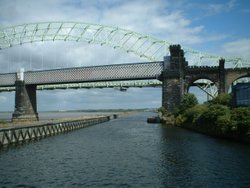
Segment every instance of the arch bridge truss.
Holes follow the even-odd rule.
[[[67,41],[84,42],[103,45],[111,47],[115,49],[122,49],[128,53],[132,53],[138,56],[146,59],[150,61],[159,61],[163,60],[163,57],[167,55],[169,46],[172,44],[165,40],[161,40],[153,37],[128,30],[116,27],[88,23],[72,22],[43,22],[39,23],[30,23],[26,24],[0,28],[0,50],[18,45],[22,45],[26,43],[30,43],[46,41]],[[197,51],[192,49],[183,47],[185,54],[185,56],[189,63],[189,65],[197,65],[201,66],[206,65],[216,65],[216,64],[220,58],[224,58],[227,64],[231,67],[235,67],[250,66],[250,62],[241,58],[228,58]]]

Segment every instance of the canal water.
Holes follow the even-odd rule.
[[[104,123],[90,127],[17,146],[13,146],[0,150],[0,187],[250,187],[250,146],[248,145],[213,138],[176,127],[166,126],[159,124],[146,124],[146,118],[153,115],[152,113],[139,113],[126,116]]]

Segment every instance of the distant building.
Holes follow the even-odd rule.
[[[238,83],[232,87],[233,101],[233,105],[236,106],[250,106],[250,83]]]

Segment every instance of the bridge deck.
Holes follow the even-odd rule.
[[[143,63],[123,64],[118,64],[99,66],[88,67],[72,68],[64,69],[48,70],[40,71],[24,72],[24,80],[26,84],[42,85],[49,84],[79,83],[84,82],[92,82],[109,81],[132,80],[142,80],[157,79],[161,73],[163,69],[163,61],[157,62],[147,62]],[[16,73],[10,73],[8,74],[0,74],[0,87],[7,86],[14,86],[16,79]]]

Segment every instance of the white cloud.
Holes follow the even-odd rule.
[[[229,12],[230,11],[237,6],[236,0],[231,0],[226,3],[212,3],[207,5],[206,9],[208,10],[208,14],[211,15],[217,14],[225,12]]]
[[[225,43],[222,47],[221,52],[222,50],[222,54],[224,54],[228,56],[238,57],[242,57],[246,59],[250,59],[250,39],[248,38],[244,38],[246,39],[241,39],[236,41]]]

